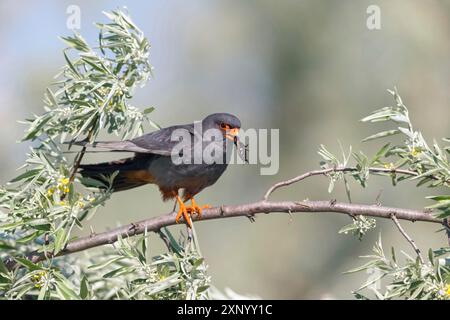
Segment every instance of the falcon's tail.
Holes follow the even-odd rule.
[[[126,190],[144,185],[153,182],[153,179],[146,169],[148,161],[138,159],[134,158],[128,158],[116,161],[94,164],[80,165],[80,172],[83,177],[87,177],[98,181],[108,186],[109,182],[108,178],[116,172],[118,172],[112,183],[113,192]]]

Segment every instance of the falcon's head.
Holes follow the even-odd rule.
[[[208,116],[203,120],[202,124],[204,129],[217,129],[221,130],[226,138],[234,142],[236,139],[238,134],[241,127],[241,123],[239,119],[235,116],[231,114],[227,113],[215,113]]]

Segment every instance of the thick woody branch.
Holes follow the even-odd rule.
[[[360,215],[391,219],[393,215],[398,219],[412,221],[419,221],[435,223],[442,223],[439,219],[434,218],[430,213],[422,211],[374,205],[353,204],[330,201],[283,201],[279,202],[267,201],[263,200],[253,203],[231,206],[223,206],[203,210],[201,221],[197,217],[193,217],[194,221],[201,222],[214,219],[221,219],[235,217],[246,217],[264,213],[334,213],[349,214],[355,216]],[[60,256],[69,254],[108,244],[112,244],[120,237],[134,236],[146,232],[157,232],[164,227],[176,224],[175,219],[175,213],[159,216],[116,228],[109,231],[77,239],[67,244],[66,248],[56,256]],[[44,254],[32,254],[27,257],[34,263],[45,260]]]
[[[304,174],[288,180],[280,182],[272,186],[265,194],[263,200],[253,203],[231,206],[223,206],[203,210],[201,220],[197,217],[192,217],[194,221],[202,221],[235,217],[245,217],[253,219],[254,215],[264,213],[286,213],[290,214],[295,213],[339,213],[349,215],[353,217],[360,215],[391,219],[399,226],[398,220],[419,221],[443,224],[442,221],[432,216],[429,212],[425,211],[388,207],[378,205],[369,205],[349,203],[344,203],[333,201],[267,201],[268,197],[277,189],[303,180],[312,176],[329,174],[333,172],[353,172],[358,170],[353,167],[339,167],[308,172]],[[61,256],[116,242],[119,237],[125,237],[134,236],[146,232],[155,232],[161,235],[160,228],[176,224],[175,218],[176,213],[167,214],[133,223],[113,229],[109,231],[80,238],[70,242],[56,256]],[[370,168],[371,173],[395,173],[413,176],[417,176],[417,172],[399,169]],[[36,263],[55,256],[50,252],[46,254],[34,252],[27,255],[28,260]],[[9,270],[19,266],[14,260],[10,260],[5,262]],[[405,236],[404,230],[400,226],[399,230]],[[411,243],[409,235],[406,239]]]

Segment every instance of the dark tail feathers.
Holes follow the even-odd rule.
[[[80,173],[83,177],[87,177],[103,183],[107,186],[109,182],[107,178],[113,175],[117,171],[118,173],[113,181],[112,188],[114,192],[121,191],[141,186],[146,184],[151,183],[151,179],[144,175],[149,175],[146,169],[147,160],[132,157],[134,158],[128,158],[116,161],[94,164],[80,165]]]

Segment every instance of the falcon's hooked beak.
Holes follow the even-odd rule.
[[[228,125],[222,123],[220,128],[224,131],[224,135],[228,140],[232,141],[237,150],[240,157],[247,163],[249,162],[248,159],[248,145],[246,145],[240,141],[239,136],[238,136],[240,128],[236,128],[236,127],[232,128]]]
[[[239,129],[240,128],[232,128],[234,129],[229,129],[225,131],[225,137],[231,141],[233,141],[234,142],[237,137],[238,139]]]
[[[234,142],[237,138],[239,133],[239,128],[231,128],[230,125],[223,123],[222,122],[220,126],[224,133],[225,137],[229,140]]]

